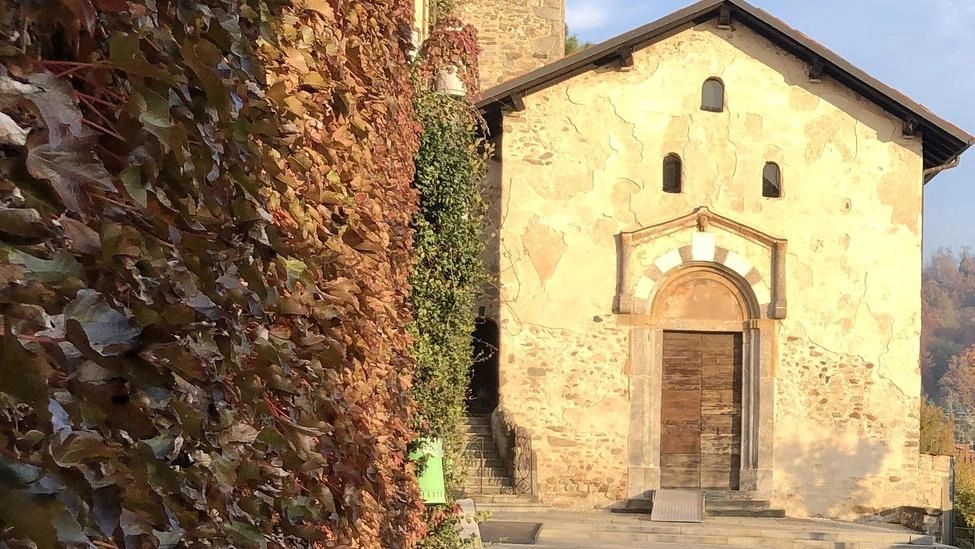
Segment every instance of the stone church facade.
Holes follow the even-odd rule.
[[[922,204],[924,184],[972,144],[973,137],[862,72],[768,14],[738,0],[707,0],[564,60],[548,62],[485,91],[478,105],[488,119],[496,149],[486,186],[493,207],[487,263],[496,280],[480,309],[498,328],[498,406],[494,413],[495,434],[505,454],[532,458],[508,461],[514,469],[530,467],[530,485],[521,490],[555,506],[590,508],[646,497],[659,488],[696,488],[768,501],[793,516],[855,517],[902,506],[941,507],[948,461],[919,454]]]

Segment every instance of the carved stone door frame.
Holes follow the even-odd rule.
[[[773,488],[774,381],[772,367],[775,345],[775,323],[786,315],[785,282],[786,242],[720,217],[702,207],[689,216],[637,232],[621,235],[620,286],[616,310],[630,326],[630,415],[628,459],[628,498],[646,498],[652,490],[660,489],[660,411],[664,331],[742,332],[742,419],[740,491],[751,493],[757,499],[771,499]],[[657,260],[649,273],[635,277],[629,271],[629,258],[635,246],[643,241],[697,224],[698,232],[705,233],[711,222],[729,227],[746,239],[768,245],[774,281],[768,285],[749,264],[745,273],[740,261],[729,250],[712,249],[703,257],[696,257],[695,243],[672,252]],[[738,321],[660,318],[654,315],[653,306],[658,296],[673,282],[700,275],[724,281],[740,299],[744,316]]]

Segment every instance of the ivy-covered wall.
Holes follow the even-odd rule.
[[[405,52],[412,5],[402,0],[197,0],[38,0],[0,3],[0,309],[0,547],[289,547],[413,547],[424,532],[412,466],[404,457],[413,436],[407,295],[416,194],[411,185],[418,132]]]
[[[417,260],[412,277],[412,300],[415,306],[415,336],[414,353],[417,363],[415,391],[420,423],[418,427],[425,435],[443,439],[447,460],[445,473],[448,487],[456,490],[462,485],[463,418],[471,368],[471,342],[475,319],[474,304],[483,279],[481,227],[483,205],[477,186],[484,169],[484,160],[479,145],[479,115],[466,101],[429,91],[419,93],[416,103],[418,118],[423,128],[416,164],[416,184],[420,194],[420,212],[415,223],[415,248]]]
[[[445,448],[444,469],[448,495],[456,495],[463,485],[465,468],[465,430],[463,418],[471,368],[471,345],[475,319],[474,305],[485,273],[481,261],[484,206],[477,186],[484,173],[487,152],[481,118],[468,97],[457,97],[438,92],[436,85],[444,70],[457,75],[470,95],[476,93],[479,85],[477,63],[478,47],[476,30],[449,15],[450,6],[441,2],[438,20],[421,50],[415,69],[416,94],[415,109],[422,131],[416,161],[415,187],[419,192],[419,211],[414,221],[416,261],[411,277],[411,299],[415,309],[413,354],[417,363],[414,390],[417,407],[417,430],[422,436],[441,439]],[[426,517],[430,533],[421,546],[425,549],[457,549],[468,545],[458,535],[459,518],[447,509],[429,508]]]

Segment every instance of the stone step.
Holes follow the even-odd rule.
[[[476,447],[469,447],[465,449],[464,454],[469,460],[476,462],[483,458],[484,459],[498,461],[502,461],[502,458],[500,454],[496,449],[488,448],[481,449]]]
[[[550,510],[550,506],[539,502],[536,496],[501,494],[479,494],[473,496],[475,502],[476,510],[480,512],[487,512],[493,515],[503,516],[509,514],[519,515],[525,513],[544,513]]]
[[[507,469],[502,467],[486,467],[482,468],[475,466],[468,466],[466,470],[469,477],[485,477],[506,478],[510,478]]]
[[[752,509],[744,508],[728,507],[726,508],[706,508],[705,515],[712,517],[739,517],[762,518],[785,518],[785,511],[781,509]]]
[[[532,547],[539,549],[621,549],[626,546],[643,549],[715,549],[719,547],[747,547],[777,549],[921,549],[948,548],[948,546],[934,544],[930,537],[906,531],[898,531],[837,522],[823,521],[821,525],[815,522],[792,519],[775,520],[755,519],[739,521],[732,519],[706,519],[704,524],[655,524],[651,533],[633,527],[649,521],[631,516],[613,515],[612,521],[602,518],[594,519],[588,516],[573,516],[571,523],[567,523],[564,512],[507,512],[502,509],[493,513],[490,520],[510,520],[543,523],[540,541]],[[517,549],[521,546],[497,544],[494,549]],[[616,525],[610,530],[593,527],[603,523]],[[559,516],[559,520],[550,520],[554,516]]]
[[[514,489],[513,485],[481,485],[468,482],[462,488],[463,492],[471,496],[476,500],[479,495],[513,495]]]
[[[706,508],[730,508],[753,509],[767,509],[771,507],[771,502],[767,500],[737,500],[711,499],[705,498],[705,504]]]
[[[485,456],[483,463],[484,468],[490,468],[505,469],[506,467],[504,460],[497,456]],[[479,467],[481,463],[481,460],[473,456],[468,456],[469,460],[467,466],[468,470]]]
[[[741,517],[764,518],[785,518],[785,510],[771,508],[771,502],[767,500],[712,499],[705,498],[705,512],[707,516],[718,517]]]
[[[492,516],[499,513],[512,512],[542,512],[550,510],[550,506],[544,504],[532,502],[518,503],[493,503],[485,501],[481,502],[483,498],[493,496],[475,495],[474,498],[477,503],[477,511],[490,513]]]
[[[624,502],[623,504],[614,506],[609,509],[610,513],[629,514],[637,514],[650,515],[652,510],[652,502],[648,499],[632,499]]]
[[[476,452],[482,449],[486,453],[500,454],[493,440],[493,439],[486,438],[483,440],[469,439],[464,450]]]
[[[613,542],[583,541],[585,542],[550,542],[540,541],[535,544],[530,546],[533,549],[624,549],[619,543]],[[727,549],[726,545],[699,545],[689,546],[684,544],[656,543],[640,543],[638,549]],[[525,549],[526,545],[500,543],[490,545],[490,549]],[[632,547],[627,544],[627,548]]]
[[[539,503],[537,496],[523,495],[495,495],[480,499],[476,499],[475,502],[479,507],[481,503],[490,503],[499,505],[508,504],[517,504],[524,505],[531,504],[540,508],[549,508],[549,506]],[[520,513],[513,513],[515,515],[519,517]]]
[[[691,545],[683,542],[676,543],[658,542],[644,542],[637,545],[622,545],[617,541],[602,541],[598,540],[551,541],[539,540],[536,544],[529,546],[533,549],[620,549],[634,547],[641,549],[727,549],[728,545],[695,544]],[[954,547],[945,545],[907,545],[897,544],[893,545],[877,544],[835,543],[831,545],[818,545],[814,547],[825,547],[837,549],[955,549]],[[490,545],[491,549],[525,549],[526,545],[499,543]],[[776,546],[760,545],[754,547],[780,549]],[[787,548],[797,547],[801,548],[806,546],[801,544]]]
[[[638,543],[642,547],[646,544],[656,545],[671,544],[673,548],[707,546],[738,547],[774,549],[885,549],[902,544],[879,540],[811,539],[807,538],[769,537],[761,533],[752,536],[732,535],[720,532],[705,534],[656,534],[640,532],[568,531],[547,524],[543,526],[541,539],[547,542],[569,542],[584,539],[589,542]],[[918,549],[925,546],[913,546],[913,549]]]
[[[763,519],[707,519],[700,524],[653,523],[645,517],[604,513],[578,513],[554,512],[550,513],[498,513],[492,519],[497,520],[531,521],[544,523],[542,540],[563,541],[581,540],[653,543],[661,543],[738,546],[743,547],[865,549],[910,543],[912,539],[927,542],[920,535],[906,531],[824,521],[785,519],[781,520]]]
[[[751,491],[725,490],[705,489],[705,499],[715,501],[759,501],[763,499],[761,497],[757,492]]]
[[[514,485],[511,479],[504,476],[468,476],[465,482],[465,486],[473,486],[477,487],[482,485],[487,486],[507,486],[509,487]]]
[[[767,500],[719,499],[709,499],[705,498],[705,512],[707,516],[720,517],[784,518],[785,514],[784,510],[771,508],[771,503]],[[652,501],[647,499],[634,499],[608,509],[611,513],[626,514],[649,515],[652,510]]]

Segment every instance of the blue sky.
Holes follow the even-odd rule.
[[[752,0],[753,4],[764,9],[823,44],[873,76],[898,89],[970,133],[975,133],[975,33],[971,26],[975,20],[975,0]],[[925,193],[925,251],[927,256],[939,247],[975,247],[975,152],[975,147],[964,156],[960,167],[941,174],[927,185]],[[598,42],[657,19],[690,4],[691,0],[567,0],[567,21],[571,32],[584,40]]]

